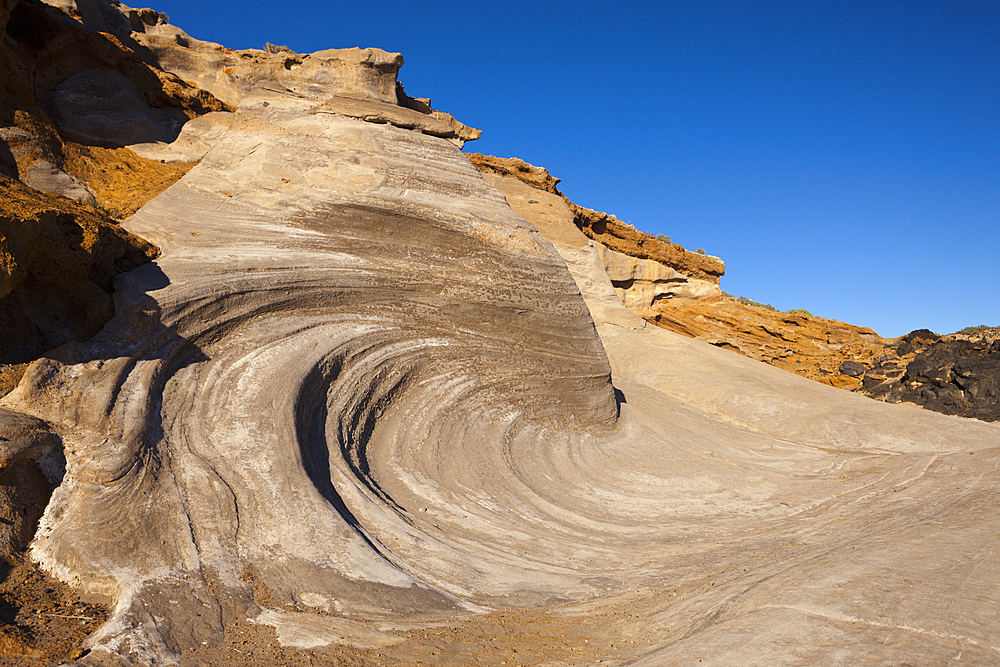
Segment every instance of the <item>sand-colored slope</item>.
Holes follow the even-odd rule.
[[[603,271],[592,242],[574,229],[572,212],[514,179],[486,177],[506,195],[512,206],[552,238],[594,314],[622,403],[622,428],[630,432],[628,451],[611,455],[622,465],[590,470],[577,481],[595,490],[594,497],[634,509],[627,515],[656,519],[661,538],[656,584],[628,597],[629,608],[642,610],[635,635],[660,646],[634,664],[874,664],[894,661],[935,663],[961,655],[976,665],[997,660],[995,604],[1000,590],[991,573],[999,566],[994,548],[999,526],[988,508],[998,484],[990,480],[1000,464],[1000,428],[937,415],[912,406],[882,404],[819,384],[647,324],[622,307]]]
[[[298,98],[262,91],[242,107],[238,121],[188,177],[142,209],[127,225],[163,247],[162,259],[128,274],[117,318],[93,341],[36,364],[5,405],[49,419],[64,437],[68,473],[47,512],[33,552],[49,571],[115,603],[115,615],[90,641],[92,664],[124,656],[147,665],[187,656],[222,665],[239,654],[221,648],[253,627],[276,630],[260,650],[290,664],[306,651],[364,662],[385,654],[402,663],[465,664],[471,654],[498,665],[523,641],[525,664],[635,661],[639,664],[809,664],[947,660],[959,652],[972,665],[996,660],[995,513],[1000,436],[998,427],[866,400],[646,324],[621,306],[592,245],[554,198],[531,227],[518,214],[518,181],[480,177],[448,141],[410,131],[333,116]],[[483,643],[490,628],[512,638]]]

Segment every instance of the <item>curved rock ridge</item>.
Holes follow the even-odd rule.
[[[617,413],[607,361],[584,303],[549,242],[513,213],[448,140],[337,116],[300,97],[262,89],[244,102],[229,130],[189,175],[132,217],[127,227],[162,244],[163,260],[118,282],[115,318],[96,338],[35,363],[5,404],[56,423],[67,449],[67,476],[43,519],[33,552],[50,572],[115,601],[116,613],[94,645],[156,663],[219,633],[226,619],[252,613],[251,587],[240,577],[252,569],[277,601],[381,616],[453,614],[499,595],[532,600],[596,590],[566,572],[565,552],[578,549],[570,535],[544,528],[521,530],[517,516],[546,525],[545,511],[559,517],[571,535],[591,521],[559,509],[558,498],[538,497],[536,459],[575,432],[586,438],[613,428]],[[512,564],[539,539],[552,547],[532,568]],[[509,502],[485,499],[480,489],[508,486]],[[555,434],[539,452],[537,433]],[[205,625],[189,625],[205,604]],[[87,376],[87,392],[72,389]]]
[[[324,100],[263,80],[240,99],[239,111],[195,137],[209,147],[198,165],[123,224],[163,251],[157,261],[115,278],[115,317],[89,342],[67,344],[32,364],[16,389],[0,401],[3,420],[64,448],[66,471],[41,520],[31,554],[49,572],[112,605],[112,617],[86,643],[79,665],[212,665],[216,652],[247,628],[273,628],[277,648],[308,651],[298,662],[339,664],[333,646],[354,644],[362,662],[470,664],[465,648],[443,653],[434,632],[467,649],[478,663],[595,664],[599,660],[634,665],[997,663],[1000,427],[871,401],[649,325],[622,306],[594,243],[576,224],[577,212],[561,197],[497,173],[480,174],[449,139],[383,122],[365,122],[324,104]],[[520,619],[473,646],[468,637],[487,617]],[[527,627],[550,648],[514,658]],[[254,664],[241,652],[225,654],[215,664]]]

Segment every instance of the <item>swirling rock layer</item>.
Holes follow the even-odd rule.
[[[62,439],[67,470],[45,513],[31,551],[46,570],[113,605],[113,616],[88,641],[83,664],[193,664],[227,644],[248,619],[275,631],[275,646],[327,655],[338,643],[390,654],[398,661],[467,664],[471,654],[492,665],[519,660],[497,636],[523,637],[528,663],[582,664],[608,659],[646,665],[934,662],[996,663],[999,591],[996,576],[998,427],[869,401],[653,327],[624,310],[596,252],[562,197],[529,201],[526,184],[493,173],[485,180],[447,138],[338,115],[323,99],[263,84],[241,99],[240,109],[198,166],[129,220],[126,227],[160,246],[162,258],[117,278],[115,318],[90,342],[65,346],[32,365],[3,406],[45,420]]]
[[[162,262],[120,282],[116,319],[90,343],[34,365],[10,403],[74,426],[64,437],[69,471],[36,541],[36,554],[54,571],[118,602],[121,614],[107,628],[109,648],[159,660],[218,629],[226,613],[246,614],[247,586],[240,577],[252,566],[277,600],[377,615],[465,609],[456,593],[477,600],[503,594],[537,600],[564,591],[558,581],[483,555],[490,542],[502,555],[535,536],[504,531],[505,504],[479,503],[481,490],[507,462],[531,469],[533,458],[516,450],[531,429],[609,429],[617,414],[607,361],[575,286],[545,239],[511,211],[448,140],[327,114],[321,104],[262,91],[197,169],[130,220],[129,227],[168,248]],[[187,598],[187,609],[209,603],[218,622],[197,627],[148,627],[150,599]],[[444,539],[437,531],[465,522],[467,539]],[[209,582],[220,582],[228,592],[203,593]],[[82,375],[89,379],[86,393],[71,389]],[[517,474],[510,473],[511,493],[517,495]]]

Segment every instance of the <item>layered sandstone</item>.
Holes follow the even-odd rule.
[[[862,386],[861,377],[843,373],[840,367],[846,362],[859,363],[867,367],[878,362],[888,353],[890,341],[881,337],[872,329],[800,313],[787,313],[725,297],[708,299],[678,299],[658,302],[649,320],[659,326],[827,384],[854,391]]]
[[[30,365],[18,387],[0,401],[0,432],[39,461],[45,445],[61,445],[66,464],[31,545],[31,556],[64,582],[111,605],[111,617],[85,641],[79,665],[425,664],[578,664],[691,665],[946,662],[960,651],[967,664],[991,664],[998,622],[983,611],[1000,605],[993,540],[1000,528],[994,508],[1000,482],[981,472],[1000,465],[999,428],[842,392],[649,324],[623,306],[607,269],[620,261],[636,280],[665,281],[630,260],[605,260],[568,201],[505,174],[475,170],[450,137],[399,115],[403,106],[362,85],[363,100],[343,95],[342,82],[371,80],[343,65],[340,73],[296,90],[262,73],[223,129],[201,128],[165,154],[205,150],[201,162],[122,225],[159,246],[163,255],[116,278],[115,315],[89,342],[67,344]],[[678,273],[711,283],[721,265],[705,257],[701,272]],[[362,69],[389,57],[374,51],[353,64]],[[136,11],[145,26],[159,17]]]
[[[624,308],[598,256],[596,244],[577,230],[574,212],[557,196],[532,188],[517,178],[485,174],[485,178],[503,193],[512,207],[551,238],[586,300],[610,359],[623,415],[662,416],[637,428],[634,446],[648,438],[691,443],[701,461],[693,469],[716,472],[745,454],[745,466],[727,489],[761,489],[761,477],[744,487],[748,476],[785,469],[788,477],[764,477],[780,485],[838,480],[847,486],[809,509],[793,510],[787,518],[753,528],[738,545],[726,538],[690,560],[694,548],[671,551],[679,561],[700,571],[713,562],[697,589],[684,584],[668,592],[659,608],[656,594],[625,596],[618,600],[647,620],[657,619],[662,645],[633,664],[782,664],[799,660],[821,665],[832,660],[830,650],[859,663],[944,654],[915,639],[954,614],[910,591],[931,583],[905,584],[887,573],[908,571],[919,552],[920,571],[938,582],[935,565],[925,570],[925,558],[940,559],[954,542],[933,536],[931,524],[912,518],[939,504],[913,495],[932,489],[944,466],[965,465],[961,452],[943,458],[937,446],[918,455],[898,438],[909,428],[918,442],[940,436],[939,444],[971,424],[904,406],[886,405],[805,380],[700,342],[652,327]],[[670,470],[686,469],[688,463],[674,447],[632,452],[647,472],[660,461]],[[913,632],[900,644],[865,647],[873,627],[899,627],[900,612],[915,622],[906,625]],[[979,505],[972,517],[957,509],[939,529],[952,533],[955,522],[984,527],[984,506]],[[760,551],[761,537],[782,524],[789,539],[767,555]],[[692,619],[692,598],[718,614],[702,626]],[[970,621],[982,607],[978,595],[956,594],[952,599],[966,606]],[[985,447],[1000,442],[995,427],[979,424]],[[716,503],[716,497],[685,485],[686,498]],[[710,434],[700,428],[716,419],[734,430]],[[970,448],[968,474],[983,480],[974,462],[983,450]],[[869,486],[858,475],[902,475],[887,486],[885,477]],[[651,491],[649,508],[676,506]],[[743,438],[751,432],[776,438],[753,445]],[[873,603],[880,609],[894,609],[876,621],[869,612]],[[841,510],[868,504],[863,512],[849,519]],[[916,463],[906,474],[888,461]],[[812,462],[800,445],[815,447],[819,458]],[[981,653],[969,660],[988,665],[992,657]],[[882,603],[874,588],[890,594],[895,601]],[[812,466],[822,461],[831,467],[824,474]],[[854,607],[841,596],[855,589]],[[730,513],[757,512],[728,505]],[[857,335],[865,340],[871,331],[858,328]],[[963,493],[967,486],[939,491]],[[738,519],[729,519],[727,531],[739,523]]]

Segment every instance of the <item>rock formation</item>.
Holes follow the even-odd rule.
[[[1000,421],[1000,337],[984,335],[976,341],[953,336],[941,337],[924,329],[905,335],[892,350],[893,354],[868,367],[861,368],[863,394],[893,402],[910,402],[938,412],[991,421]]]
[[[898,340],[883,338],[871,329],[814,316],[804,311],[781,312],[771,307],[723,294],[718,287],[722,264],[713,265],[714,258],[688,252],[676,244],[665,243],[618,221],[614,217],[572,204],[557,188],[559,179],[523,160],[471,154],[470,160],[525,218],[535,223],[551,217],[551,211],[569,209],[574,224],[589,237],[621,302],[632,312],[651,323],[829,385],[895,403],[910,402],[938,412],[993,421],[999,420],[996,351],[991,345],[999,336],[995,333],[942,337],[920,330]],[[512,185],[514,179],[530,187]]]
[[[887,354],[889,342],[871,329],[801,313],[785,313],[767,307],[720,296],[712,299],[679,299],[658,302],[650,321],[669,330],[678,332],[829,385],[854,391],[862,386],[860,378],[843,372],[844,363],[871,365]]]
[[[767,307],[727,297],[718,287],[725,266],[716,258],[686,251],[682,246],[663,241],[623,223],[608,214],[595,212],[570,202],[557,188],[559,181],[545,170],[518,159],[471,154],[469,159],[486,175],[515,179],[531,187],[527,190],[506,185],[505,193],[527,207],[518,211],[534,222],[545,208],[569,208],[575,225],[594,242],[595,249],[622,303],[635,314],[661,327],[837,387],[860,389],[862,380],[839,372],[843,361],[870,363],[885,355],[888,342],[870,329],[796,313],[783,313]],[[564,205],[549,199],[548,194],[563,199]]]
[[[237,88],[238,107],[223,129],[209,122],[176,145],[142,147],[178,156],[207,147],[200,162],[121,225],[160,247],[162,256],[115,278],[115,315],[91,340],[64,344],[31,364],[17,387],[0,401],[3,432],[32,433],[36,462],[59,440],[66,464],[30,548],[42,568],[86,595],[109,602],[110,618],[85,641],[79,665],[372,664],[597,664],[670,665],[943,663],[992,664],[998,655],[996,516],[1000,480],[982,472],[1000,466],[1000,427],[845,393],[645,323],[622,305],[590,233],[676,257],[690,277],[717,285],[720,261],[641,240],[610,218],[582,213],[553,191],[540,191],[502,172],[480,173],[459,150],[461,129],[398,95],[396,54],[367,50],[304,56],[317,70],[298,83],[265,66]],[[158,61],[199,62],[205,51],[176,41],[179,55],[157,53]],[[154,11],[119,9],[127,24],[165,25]],[[118,21],[79,1],[81,21]],[[199,84],[211,89],[214,69]]]
[[[10,365],[26,362],[46,350],[73,340],[83,341],[94,335],[113,314],[112,283],[115,276],[157,256],[157,248],[120,228],[112,216],[125,217],[177,180],[189,167],[170,166],[141,159],[121,146],[140,139],[172,139],[188,117],[224,107],[210,95],[181,82],[176,76],[150,66],[113,35],[87,30],[62,12],[37,2],[8,0],[0,6],[0,193],[4,204],[0,214],[0,318],[5,334],[0,350],[0,396],[10,389]],[[72,139],[105,146],[77,144]],[[68,200],[92,204],[83,207]]]
[[[97,333],[113,313],[112,282],[115,276],[155,258],[158,252],[151,244],[120,228],[91,207],[62,198],[47,197],[16,181],[0,175],[0,197],[4,203],[0,216],[0,324],[4,332],[4,342],[0,349],[0,365],[24,362],[49,349],[71,341],[83,341]]]
[[[716,285],[725,271],[725,265],[719,258],[687,251],[680,245],[659,240],[608,214],[591,210],[573,203],[556,188],[560,180],[553,177],[545,170],[515,158],[506,159],[478,154],[468,154],[469,159],[481,172],[516,178],[536,188],[561,197],[573,213],[575,223],[587,237],[614,251],[635,258],[652,260],[670,267],[682,275]]]

